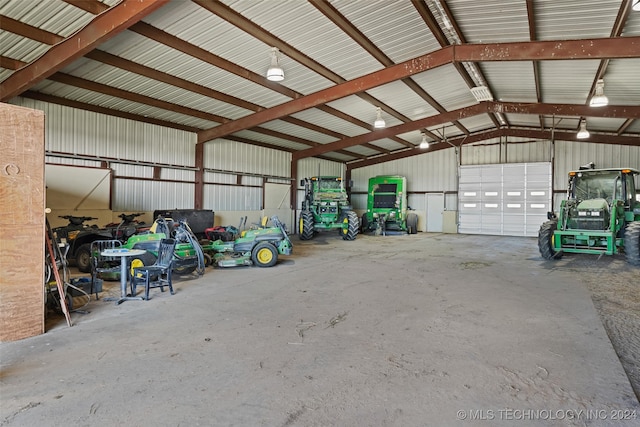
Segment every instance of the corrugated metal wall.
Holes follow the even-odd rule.
[[[565,197],[562,191],[566,189],[568,172],[592,161],[600,168],[615,167],[627,167],[640,169],[640,147],[607,144],[555,141],[552,156],[552,146],[550,141],[530,141],[520,138],[486,140],[481,143],[466,145],[461,148],[461,165],[476,165],[505,163],[544,162],[554,161],[554,209],[558,208],[560,201]],[[366,195],[368,178],[379,175],[400,175],[408,177],[409,204],[414,210],[426,211],[426,199],[422,193],[445,192],[445,210],[457,210],[458,177],[456,155],[453,147],[435,152],[353,170],[351,175],[355,185],[352,199],[353,209],[362,210],[366,209]],[[636,178],[636,187],[640,186],[640,178]]]
[[[11,103],[44,111],[46,115],[46,150],[71,154],[115,158],[138,162],[171,164],[177,168],[161,168],[161,182],[153,182],[153,167],[111,162],[116,178],[112,210],[127,211],[151,211],[157,209],[188,209],[194,206],[194,166],[196,134],[18,97]],[[286,183],[290,175],[291,153],[222,140],[205,144],[205,181],[204,208],[222,211],[260,210],[262,206],[262,186],[264,179],[277,183]],[[550,141],[530,141],[520,138],[502,138],[463,146],[461,150],[461,165],[555,161],[553,188],[556,192],[553,206],[558,206],[567,182],[567,172],[592,161],[600,168],[625,166],[640,169],[640,147],[606,144],[557,141],[554,145],[554,160]],[[453,210],[457,207],[458,170],[456,149],[448,148],[434,152],[353,170],[351,177],[354,182],[352,202],[355,210],[366,209],[366,194],[369,177],[380,175],[402,175],[408,178],[409,205],[416,210],[426,210],[426,193],[445,193],[445,209]],[[299,201],[303,195],[298,182],[305,177],[323,175],[345,176],[345,168],[343,164],[322,159],[310,158],[299,161],[295,180]],[[100,166],[98,161],[47,156],[47,162],[83,166]],[[239,183],[236,172],[240,172],[241,178]]]
[[[457,191],[457,156],[454,147],[425,154],[362,168],[354,169],[351,174],[354,185],[352,196],[352,204],[355,210],[366,210],[367,189],[369,178],[380,175],[398,175],[407,177],[408,205],[417,210],[422,211],[426,210],[426,202],[425,193],[451,193]],[[456,210],[457,200],[454,194],[446,194],[445,209]]]
[[[12,103],[26,107],[44,111],[46,116],[46,150],[80,156],[114,158],[129,162],[157,163],[176,166],[176,168],[160,168],[160,181],[153,181],[154,167],[127,163],[109,162],[115,177],[112,206],[113,211],[152,211],[156,209],[186,209],[194,207],[194,167],[196,137],[193,133],[177,130],[23,98],[15,98]],[[203,208],[221,211],[233,211],[260,210],[263,205],[262,196],[262,186],[265,179],[277,183],[289,183],[291,159],[291,153],[222,140],[206,144],[204,153],[205,181]],[[299,163],[299,175],[306,176],[312,169],[317,174],[317,165],[321,165],[322,173],[343,175],[343,164],[321,160],[309,159]],[[46,156],[49,163],[98,167],[101,161],[78,158]]]

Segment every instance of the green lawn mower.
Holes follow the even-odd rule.
[[[147,266],[155,263],[160,243],[163,238],[170,237],[175,239],[177,243],[174,253],[173,268],[173,274],[184,275],[195,272],[199,275],[204,274],[205,266],[210,265],[212,261],[211,257],[205,254],[196,237],[185,220],[181,219],[176,223],[170,218],[165,218],[158,216],[148,232],[132,235],[121,248],[134,249],[139,249],[147,251],[141,256],[131,257],[131,271],[136,267]],[[120,280],[120,274],[118,270],[113,272],[100,274],[103,280]]]
[[[200,241],[205,255],[211,255],[214,265],[218,267],[230,267],[255,265],[259,267],[272,267],[277,263],[278,255],[290,255],[292,251],[292,245],[284,226],[277,217],[273,216],[271,220],[273,224],[270,228],[266,226],[247,230],[242,232],[240,237],[232,241],[217,240],[213,241]]]

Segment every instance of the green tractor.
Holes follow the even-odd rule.
[[[547,215],[549,220],[541,226],[538,236],[539,251],[544,259],[558,259],[565,253],[583,253],[612,255],[623,251],[629,264],[640,266],[640,199],[636,191],[634,179],[640,172],[630,168],[594,169],[591,164],[587,168],[569,172],[568,198],[562,201],[559,216],[550,211]]]
[[[317,176],[303,179],[300,184],[305,190],[305,196],[299,218],[299,240],[310,240],[316,232],[334,229],[338,231],[344,240],[354,240],[359,232],[359,220],[357,215],[352,209],[341,177],[329,176]]]
[[[401,176],[377,176],[369,179],[367,203],[367,210],[362,216],[362,228],[363,232],[374,230],[376,235],[386,235],[387,231],[404,232],[411,234],[417,234],[417,229],[418,217],[415,212],[411,212],[407,204],[407,195],[406,191],[407,185],[406,178]]]
[[[274,215],[271,219],[273,226],[269,228],[266,224],[258,228],[253,228],[242,232],[240,237],[232,241],[224,241],[220,239],[213,241],[201,241],[202,247],[206,254],[211,254],[214,264],[218,267],[230,267],[255,265],[259,267],[273,267],[277,262],[279,254],[288,255],[292,254],[292,245],[284,226]]]

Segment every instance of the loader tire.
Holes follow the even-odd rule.
[[[406,222],[407,230],[408,234],[417,234],[417,230],[418,218],[417,214],[413,213],[408,213],[407,215]]]
[[[299,224],[299,240],[309,240],[313,237],[314,233],[314,223],[313,216],[312,212],[308,211],[303,211],[300,213]]]
[[[350,241],[355,240],[356,237],[360,228],[359,219],[357,215],[354,211],[348,211],[347,215],[342,222],[347,222],[347,228],[342,228],[342,234],[343,240],[347,240]]]
[[[635,266],[640,266],[640,221],[639,221],[629,223],[626,227],[624,243],[624,250],[626,257],[628,263]]]
[[[556,252],[553,243],[554,233],[557,228],[557,221],[548,221],[542,224],[539,231],[538,236],[538,245],[541,256],[545,259],[548,260],[558,259],[562,257],[562,252]]]

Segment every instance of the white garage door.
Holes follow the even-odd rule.
[[[540,225],[547,220],[547,212],[551,210],[552,185],[551,178],[551,163],[528,163],[461,166],[458,194],[459,200],[459,233],[522,236],[536,236]]]

